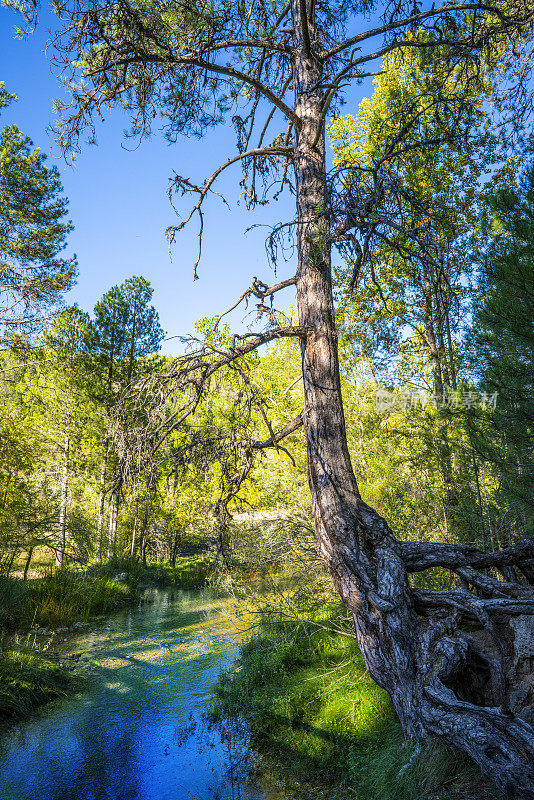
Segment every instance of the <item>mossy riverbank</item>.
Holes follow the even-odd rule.
[[[245,717],[251,729],[253,746],[260,756],[259,780],[268,782],[271,794],[308,800],[326,797],[330,800],[479,800],[503,800],[502,796],[481,778],[479,769],[460,754],[437,743],[429,743],[422,753],[410,763],[414,747],[404,742],[402,732],[388,695],[374,683],[366,671],[362,657],[347,625],[342,634],[338,632],[339,610],[332,605],[315,610],[307,622],[291,622],[266,614],[257,634],[243,647],[237,668],[218,682],[215,716]],[[278,784],[278,792],[273,790],[273,781]]]

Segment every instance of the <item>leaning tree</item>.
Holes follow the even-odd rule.
[[[525,115],[531,109],[528,88],[534,12],[526,0],[419,3],[415,0],[361,0],[68,0],[59,3],[61,22],[55,41],[56,58],[71,90],[71,103],[64,107],[60,139],[66,149],[76,145],[84,129],[90,137],[106,109],[119,104],[132,116],[132,134],[147,135],[155,118],[163,118],[171,141],[181,134],[201,135],[231,114],[237,131],[237,152],[200,186],[175,175],[171,192],[195,197],[190,215],[169,232],[171,242],[188,221],[198,218],[200,259],[205,202],[222,172],[236,163],[243,167],[243,190],[250,208],[286,187],[295,195],[296,217],[279,225],[270,236],[271,251],[292,236],[297,251],[297,274],[270,287],[256,278],[240,300],[256,297],[268,323],[258,332],[235,337],[229,349],[201,343],[153,383],[140,386],[140,402],[150,400],[154,425],[144,441],[153,451],[200,405],[217,370],[228,367],[239,373],[258,407],[246,370],[246,353],[281,337],[296,337],[300,342],[305,403],[301,414],[278,432],[271,428],[264,442],[243,439],[229,496],[236,492],[249,472],[255,453],[303,427],[307,447],[308,471],[318,551],[324,557],[336,587],[353,617],[359,644],[372,678],[389,692],[407,736],[418,741],[435,734],[469,754],[498,786],[513,797],[534,799],[534,731],[521,716],[533,697],[521,679],[525,655],[532,658],[534,543],[530,540],[499,552],[486,553],[465,545],[408,543],[393,534],[385,520],[361,500],[348,450],[340,384],[330,256],[336,245],[359,266],[376,239],[394,242],[399,225],[413,243],[413,258],[432,259],[432,240],[423,223],[410,228],[404,212],[410,199],[404,186],[388,180],[387,161],[414,147],[429,153],[456,130],[455,120],[465,117],[467,100],[447,92],[447,81],[423,102],[411,101],[403,122],[375,164],[361,171],[359,184],[327,173],[325,153],[325,123],[348,89],[376,71],[383,54],[415,48],[439,51],[444,79],[451,71],[470,85],[493,68],[506,84],[502,109]],[[459,577],[458,588],[440,592],[415,589],[409,576],[437,565],[451,570]],[[272,296],[289,285],[296,288],[299,322],[287,326],[272,310]],[[179,399],[169,414],[169,392]],[[428,122],[434,115],[437,133]]]

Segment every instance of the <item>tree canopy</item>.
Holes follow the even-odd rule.
[[[72,224],[65,220],[68,204],[62,193],[62,186],[57,168],[46,166],[46,157],[14,124],[4,128],[0,134],[0,326],[4,331],[33,330],[48,319],[61,302],[62,294],[73,286],[77,268],[76,257],[61,257]],[[0,83],[0,110],[16,99]]]

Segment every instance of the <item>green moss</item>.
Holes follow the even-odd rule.
[[[307,783],[311,797],[327,788],[329,796],[355,797],[367,800],[421,800],[438,797],[442,800],[463,797],[491,799],[503,797],[480,781],[479,770],[462,756],[434,743],[400,775],[402,769],[409,761],[414,747],[406,744],[388,694],[374,683],[368,674],[354,639],[307,624],[273,623],[266,617],[259,634],[244,646],[236,670],[220,679],[216,715],[245,716],[250,724],[256,749],[290,782],[299,779],[299,797],[308,796],[301,783]],[[328,605],[315,610],[315,620],[324,624]]]

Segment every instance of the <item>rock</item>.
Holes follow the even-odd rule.
[[[64,626],[60,626],[62,627],[58,627],[55,629],[55,633],[61,633],[68,632],[69,628]]]
[[[73,628],[79,630],[89,627],[89,623],[85,622],[76,622],[75,624],[74,622]]]

